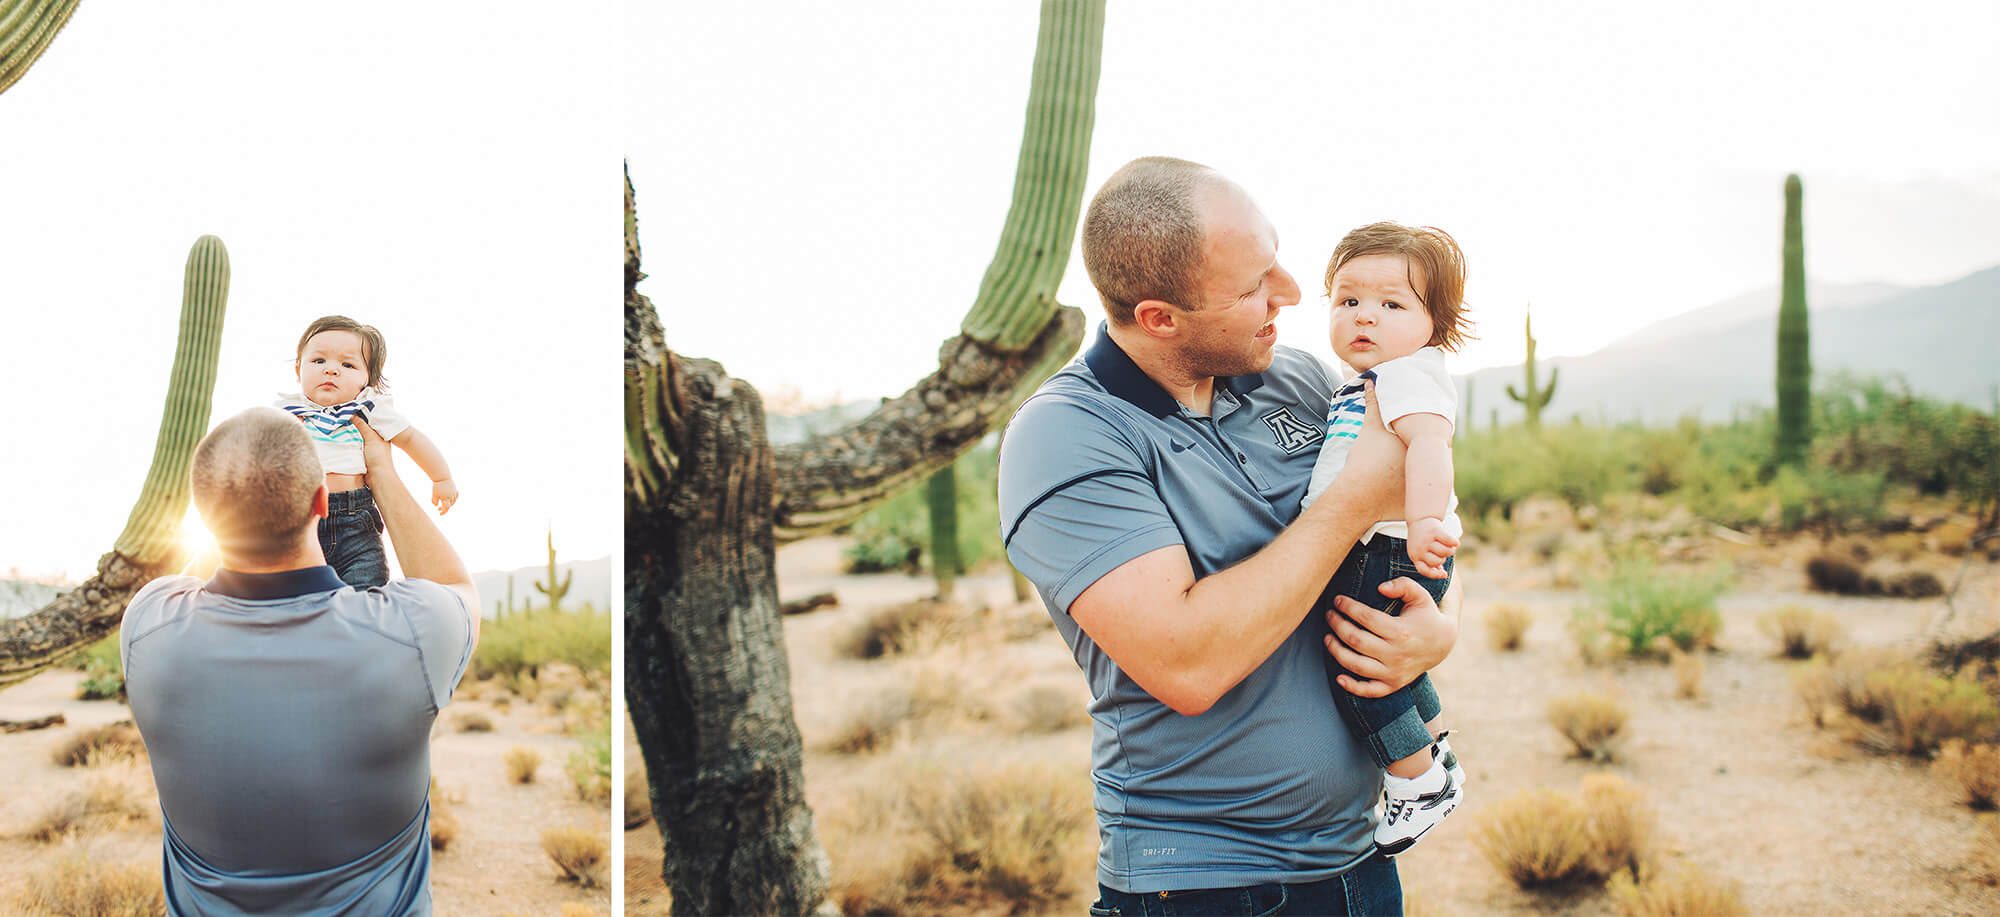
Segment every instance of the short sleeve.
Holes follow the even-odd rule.
[[[364,417],[367,421],[384,440],[391,439],[409,429],[411,424],[395,407],[391,396],[371,389],[364,397],[373,403],[364,413]]]
[[[121,619],[119,641],[121,671],[129,673],[132,666],[131,651],[133,642],[153,629],[166,618],[168,596],[201,588],[202,581],[195,577],[183,576],[163,576],[155,579],[143,586],[127,603]]]
[[[1096,580],[1132,559],[1157,549],[1185,543],[1136,448],[1111,421],[1080,401],[1060,395],[1034,397],[1016,413],[1005,434],[999,464],[999,499],[1003,542],[1010,560],[1036,587],[1050,607],[1064,612]]]
[[[471,612],[457,591],[431,581],[406,579],[392,582],[381,589],[394,605],[402,610],[411,627],[423,669],[423,674],[437,709],[445,708],[468,666],[472,650]]]
[[[1392,424],[1401,417],[1419,413],[1437,414],[1455,423],[1457,418],[1457,389],[1450,378],[1441,350],[1427,346],[1408,357],[1387,361],[1373,368],[1376,395],[1385,424]]]

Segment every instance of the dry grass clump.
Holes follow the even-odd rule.
[[[2000,802],[2000,746],[1989,744],[1969,745],[1961,739],[1950,739],[1943,743],[1938,757],[1932,765],[1935,772],[1959,783],[1965,792],[1968,805],[1975,810],[1988,811],[1996,809],[1996,802]]]
[[[1023,731],[1031,733],[1053,733],[1081,724],[1086,720],[1085,708],[1077,699],[1075,692],[1052,685],[1041,685],[1025,691],[1015,698],[1014,711]]]
[[[510,782],[520,784],[532,783],[542,760],[540,753],[526,746],[517,746],[510,749],[503,758]]]
[[[653,816],[648,785],[644,767],[639,764],[627,769],[623,786],[623,802],[624,828],[629,829],[642,825],[652,820]]]
[[[1600,875],[1609,875],[1624,869],[1641,876],[1648,872],[1654,857],[1656,844],[1657,817],[1641,791],[1620,777],[1609,774],[1592,774],[1583,779],[1580,793],[1587,816],[1595,864]]]
[[[899,654],[944,642],[964,629],[970,618],[968,611],[962,606],[950,601],[920,600],[877,609],[835,638],[834,649],[839,656],[860,659],[872,659]]]
[[[609,852],[609,841],[600,834],[582,828],[560,827],[544,830],[542,837],[542,846],[545,852],[562,871],[565,878],[585,887],[601,887],[604,883],[604,868]]]
[[[1846,653],[1829,662],[1811,664],[1797,674],[1794,683],[1816,726],[1839,725],[1851,740],[1878,752],[1926,756],[1952,738],[1978,742],[1992,738],[2000,719],[2000,707],[1982,685],[1970,678],[1941,676],[1914,660],[1887,653]]]
[[[1039,913],[1063,909],[1076,886],[1076,841],[1092,827],[1087,780],[1040,765],[1018,764],[962,771],[931,763],[896,769],[894,780],[860,795],[828,820],[829,848],[836,858],[829,898],[847,913],[876,913],[992,911]]]
[[[1866,595],[1911,598],[1926,598],[1943,595],[1943,583],[1933,574],[1924,570],[1910,570],[1880,575],[1868,572],[1857,560],[1829,553],[1815,556],[1807,561],[1806,572],[1810,585],[1815,590],[1844,595]]]
[[[1779,654],[1787,658],[1804,659],[1831,654],[1843,638],[1843,629],[1837,619],[1827,614],[1796,606],[1786,606],[1761,617],[1758,622],[1759,629],[1778,643]]]
[[[458,731],[462,733],[473,732],[492,732],[495,727],[493,720],[484,713],[476,711],[469,711],[457,714],[454,718],[454,723]]]
[[[115,828],[150,820],[154,807],[141,799],[140,794],[126,781],[112,777],[101,777],[92,780],[85,788],[62,797],[44,811],[25,833],[29,839],[44,843],[50,843],[66,837]]]
[[[1690,865],[1684,865],[1662,875],[1648,876],[1641,882],[1635,881],[1630,873],[1621,873],[1612,877],[1607,889],[1622,917],[1739,917],[1748,913],[1741,901],[1739,888],[1735,882],[1710,876]]]
[[[133,760],[145,755],[145,746],[137,727],[130,721],[121,721],[82,731],[57,748],[53,756],[55,763],[66,767],[95,765],[114,760]]]
[[[48,871],[30,876],[18,902],[24,913],[38,915],[90,915],[94,917],[151,917],[165,913],[166,905],[160,872],[156,865],[94,863],[79,855],[63,859]]]
[[[1482,813],[1474,828],[1475,843],[1489,862],[1517,886],[1526,889],[1571,883],[1595,877],[1589,818],[1580,801],[1549,789],[1531,789],[1496,804]]]
[[[1491,608],[1485,618],[1486,628],[1490,646],[1495,650],[1506,652],[1517,651],[1523,646],[1525,634],[1533,622],[1532,612],[1522,604],[1499,604]]]
[[[1629,712],[1619,700],[1611,695],[1594,692],[1586,692],[1552,700],[1548,707],[1548,716],[1552,725],[1575,746],[1577,756],[1601,762],[1613,760],[1617,746],[1624,740],[1623,730],[1629,719]]]
[[[1705,673],[1705,662],[1699,654],[1685,653],[1676,648],[1669,650],[1669,663],[1676,685],[1676,696],[1686,699],[1699,699],[1703,693],[1703,681]]]
[[[460,822],[453,809],[452,802],[433,775],[430,782],[429,794],[430,812],[430,841],[433,851],[443,851],[457,838],[460,828]]]
[[[829,750],[850,754],[877,752],[887,749],[923,726],[940,724],[956,717],[982,718],[986,713],[969,692],[963,679],[953,671],[942,669],[925,669],[905,684],[894,685],[862,701],[836,733],[824,745]]]

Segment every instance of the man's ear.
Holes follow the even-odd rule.
[[[1163,300],[1150,299],[1139,302],[1133,309],[1135,323],[1139,329],[1150,336],[1162,338],[1176,337],[1181,329],[1179,308]]]
[[[316,490],[313,497],[312,514],[315,518],[325,518],[330,515],[329,502],[329,493],[323,482]]]

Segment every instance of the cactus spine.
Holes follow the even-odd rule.
[[[1776,461],[1782,465],[1803,465],[1810,448],[1811,437],[1810,396],[1811,373],[1808,314],[1806,301],[1802,220],[1802,186],[1798,176],[1792,173],[1784,180],[1785,208],[1782,254],[1782,289],[1778,320],[1776,372],[1777,406]]]
[[[177,551],[180,526],[190,499],[189,469],[194,448],[207,431],[230,275],[228,254],[221,239],[207,234],[196,241],[186,261],[179,335],[153,461],[140,495],[113,549],[140,564],[154,564]]]
[[[4,93],[30,69],[70,18],[79,0],[0,0],[0,93]]]
[[[962,571],[958,547],[957,493],[955,463],[943,466],[927,479],[925,492],[928,509],[932,572],[937,586],[939,599],[949,599],[953,593],[957,576]]]
[[[1538,387],[1536,361],[1537,342],[1532,333],[1531,308],[1524,322],[1526,343],[1525,376],[1525,389],[1519,391],[1511,384],[1507,386],[1507,395],[1524,406],[1526,426],[1532,430],[1539,430],[1542,409],[1548,404],[1556,387],[1559,368],[1552,368],[1546,388]]]
[[[548,580],[546,584],[538,582],[534,584],[535,589],[547,597],[549,610],[553,611],[560,610],[561,601],[567,594],[571,585],[574,571],[564,571],[559,582],[557,578],[557,564],[551,529],[548,536],[547,548],[548,558],[547,562]]]

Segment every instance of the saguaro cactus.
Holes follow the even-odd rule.
[[[546,597],[550,611],[559,611],[561,602],[570,590],[574,571],[565,571],[558,582],[557,573],[558,568],[551,529],[548,535],[547,550],[547,583],[538,582],[534,584],[534,588]]]
[[[77,647],[93,642],[116,627],[131,595],[150,580],[177,567],[180,561],[179,526],[189,502],[189,467],[194,449],[207,429],[229,282],[229,262],[223,242],[212,235],[196,241],[187,261],[176,351],[152,465],[124,530],[109,553],[100,558],[97,574],[31,615],[0,623],[0,686],[29,677]]]
[[[1552,368],[1546,388],[1539,388],[1537,381],[1536,354],[1537,343],[1532,333],[1531,309],[1524,321],[1526,348],[1524,390],[1518,390],[1511,384],[1507,386],[1507,393],[1510,398],[1522,404],[1525,414],[1525,423],[1530,430],[1539,430],[1542,409],[1548,404],[1556,387],[1559,368]]]
[[[4,93],[30,69],[71,16],[79,0],[0,0],[0,93]]]
[[[958,547],[956,463],[942,466],[927,479],[925,491],[928,513],[933,578],[938,588],[938,599],[949,599],[954,592],[956,579],[962,569]]]
[[[1776,459],[1779,464],[1798,465],[1804,462],[1809,452],[1812,435],[1810,409],[1811,365],[1809,347],[1809,324],[1805,285],[1802,219],[1802,186],[1798,175],[1792,173],[1784,180],[1785,208],[1782,250],[1782,288],[1777,330],[1776,376],[1777,404]]]
[[[826,893],[826,862],[804,801],[800,739],[791,709],[788,662],[782,649],[773,565],[775,541],[831,528],[949,462],[978,441],[1029,386],[1072,355],[1083,331],[1081,312],[1053,299],[1081,213],[1104,22],[1104,0],[1044,0],[1013,202],[994,261],[958,335],[941,347],[938,371],[847,429],[773,451],[766,437],[760,397],[713,362],[686,358],[669,351],[657,313],[636,286],[643,277],[629,175],[626,220],[626,689],[634,726],[650,774],[654,814],[666,837],[663,873],[678,913],[811,913]]]

